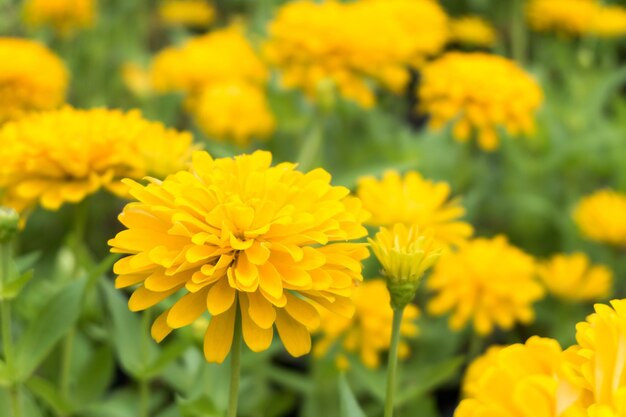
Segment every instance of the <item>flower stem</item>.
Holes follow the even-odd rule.
[[[391,344],[388,358],[387,377],[386,395],[385,400],[384,417],[393,417],[394,403],[395,385],[397,370],[398,354],[398,350],[400,338],[400,331],[404,309],[404,308],[398,308],[393,310],[393,319],[391,340]]]
[[[139,380],[139,393],[140,397],[139,406],[139,417],[149,417],[150,379],[142,376]],[[141,331],[140,350],[143,358],[148,358],[149,337],[151,316],[149,309],[142,312],[141,326],[142,332]]]
[[[240,376],[240,367],[241,345],[242,332],[241,315],[239,308],[237,308],[235,322],[233,341],[231,353],[230,390],[227,417],[237,417],[237,412],[238,396]]]
[[[526,28],[524,18],[524,7],[523,0],[514,0],[511,4],[511,52],[512,58],[520,64],[524,65],[526,59],[527,39]]]

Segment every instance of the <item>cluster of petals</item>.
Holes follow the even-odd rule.
[[[165,0],[159,5],[158,12],[159,18],[164,25],[169,26],[183,26],[195,28],[206,28],[215,20],[216,14],[215,8],[206,0]]]
[[[272,166],[270,152],[258,151],[252,154],[229,158],[213,159],[207,152],[195,152],[191,169],[143,185],[129,180],[130,193],[137,201],[127,204],[119,218],[126,228],[109,242],[113,252],[131,255],[115,263],[116,285],[121,288],[137,285],[128,303],[132,311],[147,309],[169,298],[174,301],[153,323],[152,335],[159,342],[174,329],[189,325],[207,313],[211,315],[204,339],[205,358],[211,362],[222,362],[230,351],[237,315],[241,318],[244,341],[252,351],[261,351],[270,347],[274,325],[287,351],[296,357],[308,353],[311,347],[310,332],[319,326],[319,307],[325,308],[349,318],[355,311],[351,298],[355,284],[362,280],[361,261],[369,255],[365,244],[348,242],[368,234],[361,221],[367,216],[358,199],[349,196],[349,189],[330,185],[331,176],[321,168],[305,173],[295,170],[295,164],[285,163]]]
[[[609,189],[604,189],[595,192],[581,199],[574,211],[573,216],[574,220],[583,236],[593,241],[619,246],[626,246],[626,218],[623,213],[626,213],[626,194]]]
[[[68,36],[81,29],[92,27],[96,18],[97,10],[97,5],[96,0],[27,0],[24,5],[24,17],[26,24],[35,27],[49,27],[53,29],[62,36]]]
[[[422,75],[422,81],[417,91],[419,103],[416,111],[430,115],[430,127],[439,128],[449,123],[454,123],[453,134],[458,141],[467,142],[476,132],[478,144],[482,149],[490,151],[497,149],[499,142],[498,128],[504,128],[511,135],[534,133],[534,116],[543,99],[542,90],[532,77],[514,62],[504,57],[483,53],[450,52],[425,66]]]
[[[481,17],[469,15],[450,20],[449,26],[450,30],[450,42],[456,43],[469,46],[492,47],[496,40],[496,32],[493,26],[486,20]]]

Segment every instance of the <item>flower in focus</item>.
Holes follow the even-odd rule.
[[[485,47],[489,47],[493,46],[496,40],[496,32],[492,25],[483,18],[476,16],[464,16],[450,21],[450,41],[464,45]]]
[[[295,357],[308,353],[311,345],[310,334],[320,323],[317,305],[349,318],[355,310],[350,298],[356,282],[361,281],[361,260],[368,256],[366,245],[347,242],[367,235],[362,221],[366,215],[358,199],[348,196],[349,189],[330,185],[330,174],[321,169],[300,173],[291,162],[272,166],[270,152],[258,151],[252,154],[214,160],[205,152],[195,152],[191,169],[167,177],[164,181],[152,180],[145,186],[130,180],[125,181],[136,200],[125,207],[119,219],[127,228],[109,242],[112,252],[130,255],[115,263],[116,287],[122,288],[139,284],[128,301],[131,311],[145,310],[180,292],[182,296],[157,318],[152,327],[152,336],[159,342],[175,329],[189,325],[208,311],[211,317],[204,339],[204,353],[208,362],[222,362],[230,351],[237,316],[242,319],[243,339],[252,351],[266,350],[272,341],[274,324],[287,351]]]
[[[609,189],[605,189],[596,192],[581,199],[574,211],[573,217],[575,222],[583,235],[587,238],[593,241],[619,246],[626,246],[626,218],[623,213],[626,213],[626,195]]]
[[[393,315],[393,311],[390,305],[390,297],[384,280],[376,279],[366,281],[356,288],[352,300],[355,306],[355,313],[352,319],[335,315],[325,310],[320,309],[321,323],[319,330],[321,337],[314,346],[314,352],[316,356],[322,356],[326,354],[335,342],[340,341],[342,351],[350,353],[357,353],[364,365],[370,368],[377,368],[380,363],[380,354],[389,349],[390,344]],[[401,335],[408,338],[415,337],[418,331],[415,321],[419,314],[418,308],[410,304],[405,307],[401,329]],[[411,352],[406,342],[401,341],[399,348],[400,357],[405,357]],[[343,362],[345,358],[341,354],[337,362]]]
[[[578,252],[570,255],[560,254],[553,257],[548,261],[542,264],[538,268],[538,275],[551,293],[560,298],[573,301],[581,301],[596,300],[608,296],[610,292],[613,279],[611,271],[607,267],[600,265],[596,265],[592,266],[588,257],[583,253]]]
[[[158,14],[160,19],[166,26],[185,26],[195,28],[207,28],[215,19],[216,13],[214,7],[205,0],[165,0],[159,5]]]
[[[197,123],[209,137],[220,139],[230,139],[240,146],[246,146],[252,138],[264,138],[271,134],[275,127],[275,121],[268,104],[265,93],[259,86],[244,82],[234,81],[215,84],[205,88],[194,103],[193,112]]]
[[[150,175],[161,178],[186,166],[191,154],[192,138],[190,134],[167,129],[161,123],[144,120],[138,111],[124,112],[104,109],[82,110],[66,107],[61,109],[44,113],[35,113],[5,124],[0,130],[0,159],[4,162],[0,168],[0,187],[3,191],[2,204],[12,207],[18,211],[23,211],[39,204],[47,210],[56,210],[65,202],[75,203],[103,188],[118,194],[125,194],[126,187],[119,181],[124,177],[139,178]]]
[[[471,225],[459,219],[465,214],[465,210],[460,204],[459,198],[450,199],[451,190],[449,184],[445,182],[433,182],[422,177],[418,172],[411,171],[402,176],[396,171],[387,171],[381,180],[368,176],[359,179],[357,195],[362,201],[365,209],[373,215],[368,219],[369,224],[377,226],[390,226],[396,223],[402,223],[406,225],[416,224],[425,229],[432,229],[437,242],[443,245],[460,245],[472,235],[473,231]]]
[[[423,80],[418,88],[419,104],[417,110],[430,115],[430,126],[437,129],[449,122],[454,123],[453,136],[459,141],[465,142],[469,140],[474,130],[478,133],[478,144],[483,150],[492,151],[498,147],[497,127],[503,126],[511,136],[521,133],[529,134],[534,131],[534,114],[542,102],[542,91],[533,78],[514,62],[499,56],[482,53],[451,52],[425,66],[423,70]]]
[[[607,5],[599,8],[592,21],[590,32],[598,37],[607,38],[615,38],[624,36],[626,33],[626,8],[615,5]]]
[[[68,81],[68,73],[62,61],[54,53],[44,46],[36,42],[24,39],[0,37],[0,100],[0,125],[5,121],[15,119],[30,111],[51,109],[59,106],[64,102]],[[40,70],[45,67],[45,71]]]
[[[51,27],[62,36],[67,36],[72,34],[78,30],[91,27],[95,21],[96,13],[96,0],[27,0],[24,6],[24,19],[27,24],[34,27]]]
[[[542,286],[535,280],[535,264],[533,258],[507,242],[503,235],[491,239],[481,238],[474,239],[455,252],[445,253],[438,262],[427,282],[427,287],[435,293],[428,305],[429,312],[435,315],[441,315],[451,311],[450,327],[455,330],[461,329],[469,320],[473,321],[474,328],[477,333],[483,335],[491,333],[495,325],[505,329],[511,329],[516,322],[529,323],[534,319],[533,302],[541,298],[544,294]]]

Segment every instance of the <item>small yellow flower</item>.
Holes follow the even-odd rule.
[[[175,329],[191,324],[207,312],[212,315],[204,337],[204,353],[208,362],[222,362],[230,350],[238,310],[242,321],[244,342],[254,351],[266,350],[272,341],[274,324],[288,352],[296,357],[308,353],[311,345],[310,332],[319,326],[320,316],[313,303],[350,318],[355,309],[350,299],[355,283],[361,280],[361,260],[368,256],[366,245],[347,242],[367,235],[362,223],[365,214],[359,200],[348,196],[349,189],[330,185],[331,175],[319,168],[304,174],[295,170],[295,164],[285,163],[272,166],[270,152],[258,151],[252,154],[214,160],[205,152],[194,152],[192,167],[160,181],[152,180],[145,186],[130,180],[125,181],[137,201],[128,204],[118,219],[128,228],[109,241],[112,252],[130,255],[115,263],[116,287],[121,288],[138,285],[128,303],[132,311],[145,310],[168,298],[174,298],[175,302],[157,318],[152,327],[152,336],[159,342]]]
[[[406,225],[417,224],[422,229],[432,229],[437,242],[443,245],[461,245],[472,235],[473,231],[471,225],[459,219],[465,214],[465,210],[460,204],[460,199],[450,199],[451,190],[449,184],[445,182],[433,182],[422,177],[420,173],[413,171],[407,172],[402,178],[397,171],[387,171],[380,180],[370,176],[360,178],[356,194],[362,201],[365,209],[373,215],[368,220],[368,224],[379,226],[390,226],[396,223],[402,223]]]
[[[430,114],[430,127],[438,128],[448,123],[454,123],[453,134],[456,140],[463,142],[468,141],[475,130],[479,146],[484,150],[492,151],[498,148],[499,142],[497,128],[504,127],[510,135],[534,133],[534,115],[543,100],[542,90],[529,74],[512,61],[499,56],[482,53],[451,52],[425,66],[423,70],[423,78],[417,92],[420,101],[418,112]]]
[[[153,91],[150,74],[149,70],[148,70],[133,62],[125,62],[120,69],[120,75],[127,89],[134,95],[138,97],[148,97]]]
[[[62,61],[54,53],[44,46],[36,42],[24,39],[0,37],[0,90],[0,125],[5,121],[15,119],[30,111],[51,109],[59,106],[64,102],[68,81],[68,73]]]
[[[489,47],[493,46],[496,40],[496,32],[492,25],[489,22],[482,18],[477,16],[464,16],[450,21],[450,40],[464,45],[474,46]]]
[[[516,322],[529,323],[534,319],[533,302],[541,298],[544,293],[542,286],[535,280],[535,264],[533,258],[507,242],[503,235],[491,239],[481,238],[474,239],[455,252],[445,253],[436,265],[433,272],[426,283],[427,287],[435,293],[428,305],[428,312],[439,316],[451,311],[450,327],[455,330],[461,329],[469,320],[473,320],[474,329],[478,334],[485,335],[491,333],[495,325],[505,329],[511,329]]]
[[[27,0],[24,6],[24,17],[26,24],[35,27],[50,26],[62,36],[67,36],[72,34],[78,30],[88,28],[92,26],[95,20],[96,14],[96,0]]]
[[[553,31],[567,35],[577,35],[585,33],[589,30],[591,22],[597,10],[598,6],[597,0],[531,0],[527,3],[526,12],[527,18],[531,27],[537,31]]]
[[[626,215],[626,195],[609,189],[605,189],[596,192],[581,199],[574,211],[573,217],[575,222],[583,235],[587,238],[593,241],[619,246],[626,246]]]
[[[591,25],[590,32],[598,37],[607,38],[612,38],[623,37],[626,33],[626,8],[615,5],[600,7],[593,19]]]
[[[331,313],[326,310],[320,310],[321,318],[321,325],[319,329],[321,337],[314,346],[314,355],[319,356],[325,355],[335,343],[340,342],[342,352],[357,353],[364,365],[370,368],[378,368],[380,364],[380,354],[388,350],[390,345],[393,315],[393,311],[390,305],[390,298],[384,279],[373,279],[365,282],[355,289],[352,299],[355,306],[355,315],[351,318],[346,318]],[[401,332],[402,336],[409,338],[416,337],[418,330],[415,321],[419,314],[418,308],[410,304],[404,310]],[[399,352],[402,357],[406,357],[410,352],[409,346],[406,342],[402,341],[399,347]],[[340,368],[345,369],[346,365],[341,352],[337,358]]]
[[[539,276],[549,291],[556,296],[566,300],[575,301],[582,301],[595,300],[609,296],[613,279],[611,271],[606,267],[602,265],[596,265],[592,266],[588,257],[583,253],[578,252],[570,255],[560,254],[553,257],[548,261],[539,266],[538,271]]]
[[[166,26],[186,26],[194,28],[206,28],[215,20],[216,14],[214,7],[205,0],[165,0],[159,5],[158,12],[159,18]]]

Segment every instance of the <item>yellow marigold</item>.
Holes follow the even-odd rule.
[[[24,6],[24,18],[26,23],[34,27],[39,27],[46,26],[51,27],[60,34],[64,36],[70,35],[74,32],[78,30],[90,27],[93,25],[96,15],[96,0],[27,0]]]
[[[295,170],[295,164],[284,163],[271,167],[271,153],[257,150],[254,154],[213,160],[206,152],[195,152],[191,169],[167,177],[164,181],[152,180],[145,186],[126,179],[130,192],[138,201],[128,204],[119,218],[127,228],[110,241],[112,252],[130,254],[115,264],[116,286],[121,288],[139,284],[129,300],[129,308],[134,311],[147,309],[180,292],[182,296],[155,320],[151,335],[159,342],[174,329],[189,325],[208,311],[212,316],[205,334],[204,353],[209,362],[222,362],[229,352],[233,338],[236,317],[241,317],[244,340],[253,352],[267,349],[272,341],[274,324],[288,352],[297,357],[310,351],[310,332],[319,325],[319,314],[313,303],[350,318],[355,308],[350,300],[355,282],[362,280],[360,261],[368,256],[367,248],[362,244],[347,242],[367,234],[361,223],[365,214],[358,199],[348,197],[349,189],[330,185],[330,174],[320,168],[304,174]]]
[[[483,356],[477,359],[469,368],[463,386],[464,396],[453,417],[587,417],[573,404],[576,396],[568,395],[567,387],[559,377],[564,358],[561,348],[556,340],[534,336],[527,340],[526,344],[517,344],[491,349]]]
[[[380,180],[370,176],[360,178],[356,194],[362,201],[365,209],[373,215],[368,219],[369,224],[377,226],[390,226],[396,223],[417,224],[422,228],[433,229],[435,238],[440,244],[449,245],[459,245],[466,241],[473,233],[471,225],[459,219],[465,215],[465,210],[461,205],[459,199],[450,199],[451,190],[449,184],[445,182],[433,182],[422,177],[420,173],[413,171],[407,172],[403,177],[396,171],[387,171]]]
[[[160,20],[165,24],[169,26],[185,26],[199,28],[203,28],[207,27],[215,20],[216,14],[214,7],[205,0],[165,0],[159,6],[158,12]]]
[[[499,146],[497,128],[503,125],[511,136],[521,133],[531,134],[534,130],[534,114],[542,102],[542,91],[534,79],[514,62],[499,56],[482,53],[451,52],[425,66],[422,81],[418,89],[419,103],[417,111],[430,114],[430,127],[438,128],[449,122],[454,122],[453,136],[459,141],[463,142],[469,140],[474,130],[478,133],[478,144],[483,150],[493,151]]]
[[[623,37],[626,33],[626,8],[615,5],[600,7],[593,19],[590,30],[591,33],[599,37],[608,38]]]
[[[281,81],[286,88],[301,88],[309,97],[316,99],[322,90],[321,86],[328,83],[332,84],[341,96],[355,102],[364,107],[371,107],[375,101],[375,93],[371,82],[376,82],[395,92],[402,91],[409,79],[408,65],[423,60],[425,56],[439,52],[445,45],[447,38],[447,18],[438,3],[427,0],[366,0],[347,3],[332,1],[317,2],[302,0],[287,3],[280,8],[276,17],[269,25],[270,38],[264,47],[269,62],[281,70]]]
[[[252,138],[264,139],[274,131],[275,121],[268,104],[265,92],[261,87],[245,82],[234,81],[215,84],[206,87],[194,102],[192,111],[198,124],[207,136],[218,139],[229,139],[241,146],[246,146]]]
[[[588,32],[594,17],[597,11],[600,6],[597,0],[529,0],[526,7],[526,13],[530,26],[537,31],[554,31],[562,34],[571,35],[580,35]]]
[[[441,315],[451,311],[450,327],[456,330],[461,329],[471,318],[476,332],[483,335],[491,333],[495,325],[508,330],[517,322],[528,323],[534,319],[532,303],[543,296],[543,288],[535,279],[535,264],[533,258],[507,242],[503,235],[491,239],[481,238],[474,239],[455,252],[444,253],[436,265],[426,284],[435,293],[428,305],[429,312],[436,315]]]
[[[0,100],[0,124],[8,120],[14,119],[30,111],[52,109],[62,104],[65,98],[68,81],[68,73],[63,63],[54,53],[44,46],[36,42],[24,39],[0,37]]]
[[[538,267],[538,275],[552,294],[565,300],[578,301],[596,300],[608,296],[610,292],[613,279],[611,271],[606,267],[602,265],[596,265],[592,266],[588,257],[583,253],[578,252],[570,255],[560,254],[556,255]]]
[[[464,16],[450,21],[450,40],[461,44],[475,46],[489,47],[493,46],[496,40],[496,32],[492,25],[489,22],[482,18],[477,16]]]
[[[609,189],[603,189],[583,198],[578,204],[574,211],[573,217],[582,234],[587,238],[591,240],[618,246],[626,246],[626,215],[626,195]]]
[[[376,279],[365,282],[356,289],[352,298],[355,308],[355,313],[352,319],[335,315],[325,310],[320,311],[322,320],[319,332],[321,336],[314,346],[314,355],[319,356],[325,355],[335,343],[339,342],[343,352],[357,353],[364,365],[370,368],[377,368],[380,364],[380,354],[389,349],[390,345],[393,316],[393,311],[390,305],[390,297],[384,280]],[[405,307],[401,329],[402,336],[410,338],[416,336],[418,331],[415,321],[419,314],[418,308],[410,304]],[[400,356],[405,357],[410,353],[409,345],[402,340],[399,347]],[[339,361],[344,361],[341,353]]]
[[[35,113],[5,124],[0,130],[0,159],[4,162],[0,168],[0,189],[3,193],[1,203],[22,211],[39,203],[45,209],[56,210],[65,202],[76,203],[103,187],[121,195],[126,188],[120,181],[124,177],[140,178],[149,174],[160,178],[185,166],[191,155],[192,136],[188,133],[181,133],[165,128],[161,123],[144,120],[138,111],[124,112],[104,109],[82,110],[66,107],[61,109],[44,113]]]

